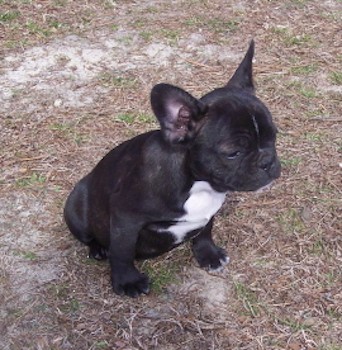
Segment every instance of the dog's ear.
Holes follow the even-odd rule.
[[[254,40],[252,40],[246,54],[244,58],[226,86],[228,88],[236,88],[248,90],[250,92],[254,93],[254,86],[253,79],[252,64],[254,53]]]
[[[175,86],[167,84],[159,84],[154,86],[151,92],[151,105],[154,113],[159,121],[164,138],[171,143],[184,143],[194,138],[198,129],[199,123],[207,111],[207,108],[205,104],[195,98],[187,92]]]

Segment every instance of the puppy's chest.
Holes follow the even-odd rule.
[[[225,199],[225,193],[216,192],[210,185],[210,184],[204,181],[196,181],[190,190],[189,196],[183,207],[185,214],[176,220],[176,223],[163,230],[169,232],[174,236],[175,244],[181,243],[186,237],[189,232],[199,229],[204,227],[217,212],[221,207]]]

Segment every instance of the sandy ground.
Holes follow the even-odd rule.
[[[10,35],[18,40],[18,34],[4,19],[4,14],[14,8],[29,19],[46,8],[18,1],[10,3],[5,0],[0,16],[4,32],[0,66],[1,160],[0,185],[0,291],[1,303],[0,348],[5,349],[303,349],[341,350],[341,166],[340,120],[341,84],[337,82],[341,61],[339,30],[340,1],[230,2],[225,6],[220,2],[172,1],[172,8],[164,1],[123,4],[99,2],[98,7],[89,5],[94,20],[84,31],[68,30],[43,39],[31,33],[32,43],[22,47],[8,48]],[[159,259],[138,265],[154,277],[155,284],[151,296],[133,300],[117,297],[111,291],[107,263],[95,263],[87,259],[85,248],[71,237],[62,219],[63,202],[74,183],[83,175],[111,148],[133,135],[157,127],[149,108],[149,92],[153,84],[164,81],[182,86],[197,96],[225,83],[243,55],[252,36],[257,40],[255,68],[258,91],[270,106],[280,130],[279,149],[284,165],[283,178],[267,193],[232,196],[225,204],[215,228],[216,239],[227,248],[232,261],[221,275],[212,275],[198,268],[186,246]],[[45,5],[60,12],[67,24],[68,14],[52,1]],[[67,1],[65,6],[76,13],[72,3]]]

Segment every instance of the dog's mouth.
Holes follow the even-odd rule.
[[[272,186],[274,182],[280,175],[280,167],[276,161],[268,172],[262,170],[258,168],[255,172],[251,173],[251,171],[247,173],[240,173],[231,175],[229,177],[221,176],[213,172],[209,174],[206,173],[202,174],[194,167],[192,171],[195,179],[198,180],[207,181],[212,187],[215,191],[220,192],[252,192],[261,193],[269,190]]]
[[[250,183],[244,182],[227,182],[213,181],[212,186],[216,191],[223,192],[251,192],[260,193],[268,191],[272,187],[274,183],[274,179],[269,179],[265,182],[264,180],[263,182],[258,184],[255,181],[254,183],[248,182]]]
[[[218,192],[223,192],[227,193],[229,192],[233,192],[236,190],[231,185],[227,183],[216,177],[211,177],[209,181],[208,181],[211,185],[214,190]]]

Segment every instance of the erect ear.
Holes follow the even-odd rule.
[[[159,121],[164,138],[169,142],[174,143],[183,143],[192,139],[195,138],[199,123],[205,114],[207,109],[206,105],[182,89],[172,85],[166,84],[159,84],[154,86],[151,92],[151,103],[153,111]]]
[[[252,40],[246,54],[244,58],[226,86],[226,87],[231,88],[236,88],[249,90],[250,92],[254,93],[253,75],[252,68],[252,62],[254,54],[254,40]]]

